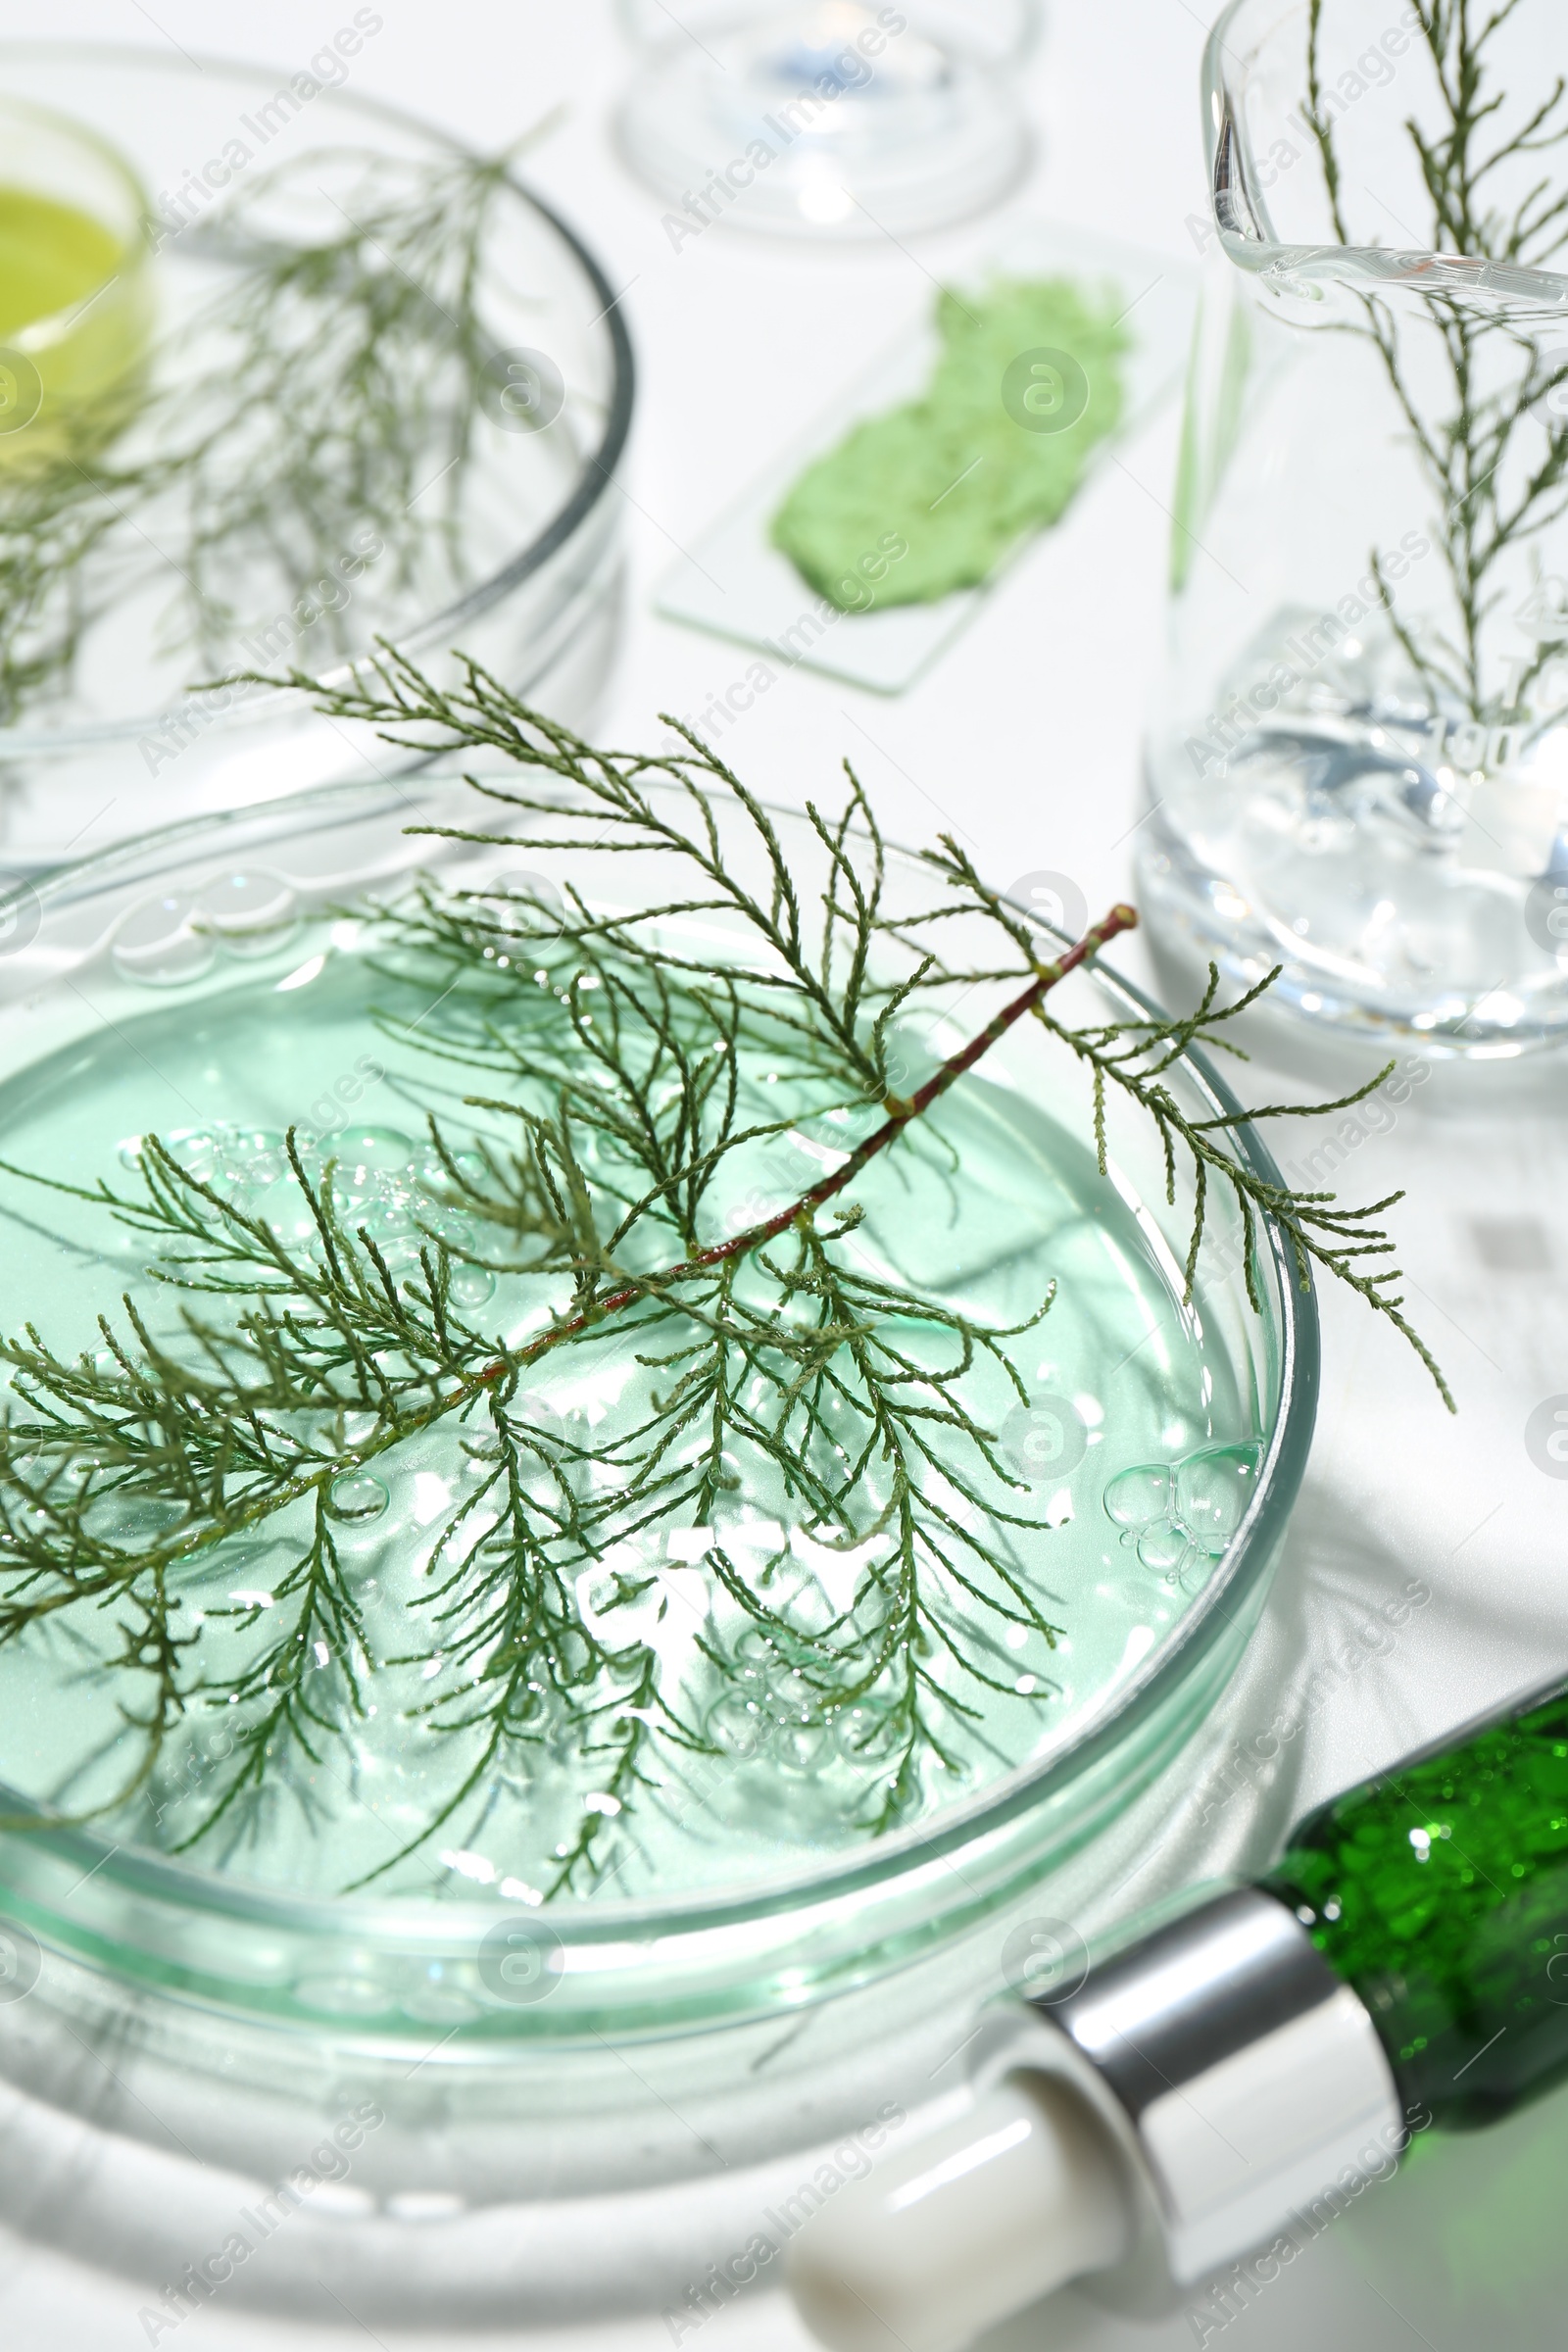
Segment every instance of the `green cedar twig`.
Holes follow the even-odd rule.
[[[0,1644],[108,1616],[120,1633],[107,1662],[144,1681],[145,1700],[124,1718],[137,1761],[104,1810],[130,1823],[167,1788],[179,1729],[220,1710],[234,1752],[206,1778],[178,1846],[242,1849],[273,1801],[361,1736],[372,1701],[451,1761],[416,1830],[370,1878],[483,1820],[498,1774],[569,1753],[582,1803],[542,1892],[583,1889],[621,1866],[636,1823],[688,1760],[721,1749],[736,1712],[792,1736],[834,1737],[864,1760],[856,1816],[873,1833],[906,1820],[988,1694],[1022,1708],[1012,1638],[1047,1654],[1057,1639],[1017,1548],[1042,1523],[1001,1442],[998,1417],[1030,1399],[1012,1346],[1050,1310],[1051,1295],[1007,1329],[878,1268],[858,1246],[853,1187],[876,1160],[941,1166],[937,1105],[1017,1022],[1036,1019],[1092,1072],[1104,1166],[1103,1097],[1115,1088],[1155,1122],[1174,1202],[1178,1153],[1195,1176],[1190,1288],[1219,1185],[1238,1202],[1252,1301],[1262,1222],[1278,1226],[1304,1287],[1313,1263],[1349,1284],[1434,1365],[1367,1257],[1390,1250],[1371,1216],[1262,1178],[1236,1143],[1240,1116],[1183,1111],[1167,1073],[1191,1046],[1233,1047],[1215,990],[1186,1018],[1071,1027],[1051,1009],[1055,985],[1135,919],[1119,906],[1072,948],[1042,961],[1040,934],[985,886],[951,840],[926,856],[945,896],[926,918],[888,913],[882,837],[854,772],[841,813],[808,812],[829,873],[818,926],[766,808],[696,737],[668,756],[604,754],[524,707],[474,663],[442,689],[392,651],[325,706],[409,739],[504,750],[514,767],[473,781],[481,820],[459,841],[510,843],[524,812],[537,849],[654,852],[668,861],[670,896],[632,915],[573,903],[556,926],[525,896],[420,884],[372,918],[388,1027],[464,1105],[461,1121],[430,1120],[433,1182],[470,1237],[451,1244],[433,1210],[414,1269],[400,1269],[345,1207],[339,1172],[288,1140],[289,1168],[312,1230],[301,1246],[149,1139],[139,1188],[52,1184],[143,1239],[170,1323],[128,1296],[92,1355],[62,1357],[32,1324],[0,1346],[13,1391],[0,1430]],[[396,1655],[379,1649],[341,1532],[344,1483],[427,1463],[439,1444],[464,1467],[458,1494],[429,1532]],[[850,1579],[831,1606],[785,1541],[753,1559],[715,1534],[694,1676],[672,1682],[648,1626],[665,1534],[720,1521],[739,1494],[769,1497]],[[725,1232],[715,1187],[805,1117],[883,1110],[829,1175]],[[263,1535],[289,1547],[266,1613],[240,1593],[227,1616],[251,1646],[227,1675],[181,1613],[182,1586],[227,1544]],[[957,980],[990,982],[1001,1009],[907,1096],[891,1082],[897,1012]],[[542,1409],[529,1382],[545,1361],[591,1368],[634,1364],[623,1412],[589,1438]],[[456,1275],[473,1264],[529,1276],[549,1311],[513,1339],[458,1305]],[[991,971],[956,973],[931,944],[956,913],[983,918],[1001,958]],[[765,880],[754,891],[725,862],[720,815],[748,829]],[[740,918],[748,944],[704,951],[705,917]],[[766,1068],[789,1082],[784,1111],[746,1073]]]

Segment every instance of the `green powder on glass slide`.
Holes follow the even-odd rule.
[[[843,611],[927,602],[985,581],[1004,555],[1026,533],[1055,523],[1078,488],[1096,446],[1116,430],[1126,406],[1121,361],[1131,338],[1116,324],[1122,297],[1108,286],[1097,295],[1065,278],[995,281],[983,295],[941,294],[936,310],[942,350],[923,397],[861,422],[798,479],[773,519],[771,537],[813,589]],[[907,554],[884,561],[899,541]]]
[[[998,1620],[988,1656],[996,1688],[956,1687],[951,1710],[932,1700],[951,1765],[928,1758],[910,1818],[931,1818],[1066,1742],[1177,1629],[1211,1576],[1251,1492],[1257,1410],[1182,1302],[1179,1272],[1151,1254],[1134,1205],[1097,1176],[1093,1152],[1005,1087],[977,1075],[962,1080],[910,1138],[858,1179],[859,1258],[1000,1326],[1032,1315],[1054,1278],[1056,1303],[1017,1349],[1030,1394],[1063,1400],[1042,1425],[979,1360],[963,1395],[1017,1452],[1041,1525],[1012,1531],[1019,1571],[1064,1636],[1054,1650]],[[424,1112],[438,1105],[457,1149],[475,1114],[456,1108],[373,1017],[405,1010],[397,984],[356,948],[305,964],[282,995],[269,974],[177,1005],[116,1004],[114,1022],[42,1053],[0,1086],[6,1159],[80,1186],[131,1189],[143,1134],[156,1129],[199,1178],[301,1247],[315,1229],[283,1150],[288,1125],[329,1116],[335,1083],[351,1072],[349,1124],[306,1153],[309,1168],[336,1154],[344,1214],[372,1235],[394,1279],[407,1279],[432,1230],[458,1250],[484,1247],[429,1145]],[[477,1784],[443,1831],[377,1884],[381,1894],[426,1896],[441,1888],[528,1901],[548,1882],[603,1763],[565,1737],[485,1758],[483,1731],[436,1733],[427,1702],[462,1713],[464,1626],[444,1620],[428,1561],[436,1530],[475,1481],[483,1425],[442,1423],[333,1494],[335,1536],[377,1666],[360,1714],[346,1702],[324,1648],[311,1690],[331,1732],[272,1758],[267,1790],[188,1850],[192,1865],[301,1892],[331,1893],[384,1865],[477,1770]],[[868,1842],[864,1804],[889,1767],[863,1704],[833,1728],[792,1720],[789,1678],[757,1641],[757,1702],[774,1728],[761,1741],[733,1687],[715,1685],[704,1640],[748,1638],[703,1556],[706,1537],[655,1527],[611,1562],[637,1599],[609,1629],[652,1643],[714,1756],[666,1754],[612,1848],[614,1897],[751,1885]],[[148,1678],[125,1663],[119,1610],[47,1617],[0,1647],[0,1783],[35,1801],[75,1809],[105,1804],[125,1782]],[[6,1182],[0,1188],[7,1256],[6,1330],[33,1319],[65,1355],[104,1345],[94,1319],[125,1290],[161,1331],[178,1300],[143,1276],[149,1247],[81,1201]],[[292,1606],[278,1591],[302,1531],[290,1520],[228,1539],[178,1568],[177,1624],[209,1692],[244,1674]],[[195,1696],[146,1778],[98,1828],[125,1844],[179,1851],[237,1768],[236,1736],[266,1693],[233,1704]],[[639,1422],[662,1372],[631,1331],[541,1362],[514,1409],[594,1448]],[[838,1606],[857,1560],[809,1540],[801,1498],[763,1464],[721,1505],[723,1543],[757,1574],[771,1554]],[[834,1162],[876,1109],[813,1111],[802,1091],[800,1125],[758,1164],[740,1152],[714,1215],[755,1216],[748,1186],[795,1197]],[[560,1279],[458,1262],[453,1298],[507,1343],[540,1325]],[[751,1054],[741,1075],[743,1120],[774,1116],[797,1078]],[[145,1518],[172,1506],[107,1495],[93,1510],[106,1540],[146,1536]],[[609,1576],[585,1572],[583,1607],[605,1602]],[[910,1326],[905,1346],[943,1346]]]

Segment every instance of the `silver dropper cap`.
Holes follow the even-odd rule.
[[[1069,1998],[1000,2006],[978,2036],[974,2106],[968,2118],[885,2163],[807,2226],[790,2248],[789,2283],[808,2325],[836,2352],[955,2352],[983,2328],[1086,2273],[1103,2299],[1152,2315],[1203,2278],[1273,2237],[1296,2211],[1385,2170],[1403,2139],[1401,2110],[1387,2061],[1362,2002],[1331,1971],[1292,1912],[1270,1895],[1250,1887],[1220,1894],[1095,1969]]]

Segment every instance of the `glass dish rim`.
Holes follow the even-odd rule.
[[[989,70],[1013,71],[1027,63],[1040,46],[1046,27],[1046,0],[1019,0],[1020,27],[1016,39]],[[619,28],[626,45],[642,55],[662,50],[666,43],[680,37],[682,27],[675,27],[673,31],[645,32],[638,29],[634,20],[635,0],[617,0],[615,13]]]
[[[84,1826],[25,1827],[10,1833],[34,1850],[72,1858],[100,1881],[189,1913],[244,1920],[319,1940],[384,1944],[411,1952],[470,1946],[501,1921],[537,1922],[566,1949],[624,1943],[640,1934],[665,1943],[794,1914],[815,1913],[869,1889],[906,1880],[1039,1807],[1087,1775],[1183,1686],[1235,1620],[1236,1608],[1269,1570],[1304,1470],[1315,1422],[1320,1368],[1319,1314],[1310,1269],[1303,1287],[1276,1223],[1260,1217],[1275,1277],[1263,1312],[1277,1321],[1280,1394],[1253,1494],[1217,1573],[1183,1620],[1177,1636],[1101,1702],[1078,1738],[1035,1768],[1016,1771],[999,1788],[819,1868],[795,1873],[744,1893],[686,1896],[677,1905],[570,1896],[537,1906],[499,1905],[454,1896],[437,1899],[295,1896],[243,1881],[226,1881],[142,1849],[126,1852]],[[205,841],[259,824],[272,833],[310,832],[409,808],[408,793],[388,781],[338,782],[145,831],[0,895],[0,917],[9,904],[37,907],[41,923],[50,904],[159,875]],[[1207,1056],[1190,1047],[1183,1057],[1209,1103],[1232,1116],[1241,1108]],[[418,789],[460,784],[482,763],[441,752],[412,779]],[[1234,1132],[1249,1164],[1266,1183],[1282,1183],[1277,1164],[1250,1122],[1240,1117]],[[1093,977],[1140,1017],[1159,1009],[1141,987],[1098,965]],[[774,822],[808,826],[802,809],[764,802]],[[1058,945],[1069,940],[1028,907],[1018,908]],[[912,860],[913,853],[889,840],[888,864]],[[514,774],[513,763],[491,753],[497,767]]]
[[[628,440],[636,391],[636,363],[618,299],[595,255],[550,203],[507,168],[505,184],[565,247],[604,306],[593,325],[605,327],[610,341],[612,378],[603,433],[596,450],[580,455],[576,484],[539,532],[500,568],[454,602],[401,633],[399,643],[415,657],[445,649],[452,632],[487,612],[542,569],[552,555],[574,536],[612,490]],[[195,51],[184,66],[137,45],[96,41],[0,40],[0,85],[11,59],[69,64],[76,59],[180,76],[210,71],[267,79],[275,70],[247,60]],[[0,759],[56,755],[139,736],[175,711],[202,702],[198,691],[130,717],[59,728],[0,727]],[[483,152],[442,125],[391,101],[339,86],[324,93],[339,103],[375,117],[458,157],[478,158]],[[347,686],[371,657],[364,654],[320,672],[319,686]],[[306,707],[308,697],[288,690],[258,706],[283,711]],[[130,159],[113,157],[143,196],[146,192]],[[61,117],[88,140],[113,148],[90,124],[77,125]],[[55,111],[47,102],[16,98],[43,114]]]
[[[1256,172],[1244,108],[1236,102],[1237,82],[1250,55],[1235,48],[1232,37],[1238,22],[1258,0],[1230,0],[1206,39],[1201,70],[1201,98],[1212,216],[1226,259],[1252,276],[1273,280],[1275,289],[1317,297],[1322,283],[1349,282],[1495,307],[1535,304],[1560,315],[1568,301],[1568,273],[1516,264],[1499,264],[1420,248],[1382,248],[1318,241],[1308,244],[1286,243],[1275,231]],[[1307,0],[1285,0],[1281,18],[1307,5]]]

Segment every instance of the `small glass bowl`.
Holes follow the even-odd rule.
[[[324,720],[306,698],[200,688],[229,668],[275,671],[292,663],[345,685],[378,633],[435,668],[458,643],[539,706],[583,724],[607,673],[617,628],[620,575],[618,469],[629,430],[635,374],[623,317],[598,262],[549,207],[509,172],[480,256],[499,363],[529,351],[553,368],[548,416],[529,377],[509,378],[478,424],[483,443],[460,523],[475,550],[462,584],[433,602],[346,553],[335,642],[317,651],[286,611],[223,662],[163,645],[152,596],[122,597],[96,620],[61,696],[27,703],[0,731],[0,874],[34,874],[155,825],[359,772],[372,776],[409,763],[363,727]],[[157,306],[159,332],[148,361],[148,382],[159,385],[160,341],[233,278],[238,262],[205,226],[232,190],[252,185],[277,166],[349,151],[382,165],[434,166],[469,152],[444,132],[353,90],[358,56],[374,34],[350,27],[302,74],[268,73],[215,59],[184,62],[148,50],[31,43],[0,45],[7,125],[26,120],[41,184],[122,227],[138,258],[118,282],[117,302]],[[335,225],[343,173],[324,167],[308,230]],[[73,335],[94,331],[104,301],[86,312]],[[37,423],[7,437],[18,449],[35,435]],[[47,148],[45,117],[61,125]]]
[[[467,1897],[301,1899],[74,1828],[0,1836],[0,2078],[26,2082],[38,2177],[72,2164],[73,2194],[41,2197],[27,2226],[59,2247],[157,2281],[224,2240],[234,2210],[318,2153],[330,2183],[261,2263],[235,2267],[224,2292],[235,2309],[293,2309],[330,2254],[335,2289],[367,2327],[516,2328],[683,2309],[689,2283],[761,2239],[777,2250],[782,2206],[838,2145],[843,2165],[951,2096],[977,2006],[1114,1919],[1116,1888],[1158,1840],[1187,1789],[1183,1765],[1255,1624],[1309,1445],[1317,1384],[1317,1314],[1271,1229],[1258,1253],[1261,1315],[1245,1298],[1239,1228],[1219,1200],[1192,1311],[1206,1364],[1242,1404],[1260,1450],[1249,1507],[1190,1607],[1056,1751],[886,1838],[703,1899],[563,1899],[530,1913]],[[516,818],[512,845],[481,851],[406,830],[473,821],[472,791],[440,761],[389,787],[347,785],[186,825],[135,841],[17,895],[0,917],[0,1089],[36,1058],[174,995],[195,1006],[239,977],[290,974],[309,954],[311,929],[361,896],[391,896],[418,869],[465,888],[519,867],[560,887],[547,818]],[[1182,1201],[1168,1207],[1158,1139],[1111,1102],[1111,1182],[1176,1294],[1185,1250]],[[1004,1081],[1034,1087],[1075,1152],[1092,1132],[1093,1101],[1072,1057],[1026,1021],[995,1050]],[[635,907],[662,894],[660,860],[609,853],[570,877],[589,899]],[[1066,1018],[1140,1017],[1147,1001],[1102,970],[1072,977],[1057,1000]],[[1207,1068],[1189,1054],[1164,1080],[1196,1117],[1234,1107]],[[776,818],[808,901],[821,841],[802,817]],[[892,857],[886,912],[915,905],[915,861]],[[107,2034],[116,2044],[113,2080],[84,2082],[79,2049]],[[512,1976],[483,1973],[500,1922],[518,1924]],[[1271,1182],[1274,1164],[1246,1128],[1240,1148]],[[749,855],[726,821],[725,856]],[[98,2161],[79,2169],[84,2129]]]
[[[58,453],[68,417],[80,439],[91,441],[98,416],[105,436],[114,429],[144,357],[153,313],[143,225],[148,198],[133,172],[109,145],[69,121],[8,97],[0,99],[0,153],[5,191],[52,207],[68,208],[100,233],[104,250],[96,265],[55,309],[44,312],[25,304],[25,315],[0,312],[0,466],[29,469]]]

